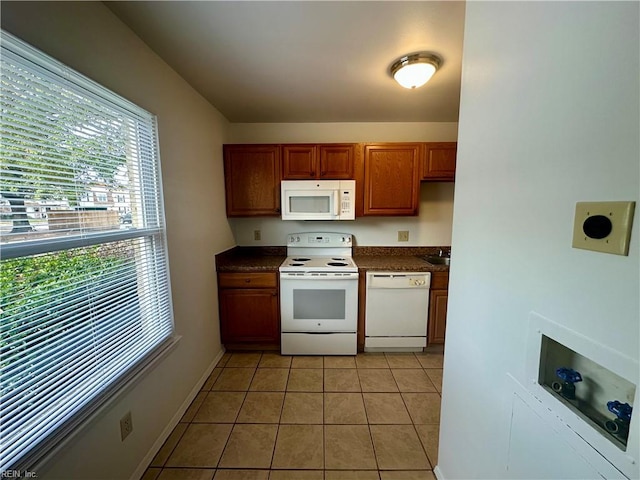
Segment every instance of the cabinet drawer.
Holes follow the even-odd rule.
[[[218,282],[219,288],[273,288],[277,287],[277,274],[274,272],[261,272],[257,273],[218,273]]]
[[[430,288],[433,290],[441,289],[445,290],[448,289],[449,276],[449,272],[432,272],[431,277],[431,281]]]

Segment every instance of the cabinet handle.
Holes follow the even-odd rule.
[[[252,281],[249,279],[245,279],[245,283],[249,283]]]

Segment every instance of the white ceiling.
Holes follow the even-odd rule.
[[[347,1],[131,1],[104,3],[231,122],[454,122],[458,120],[464,15],[464,1],[385,1],[381,2]],[[426,86],[415,90],[401,88],[389,74],[389,65],[404,55],[421,51],[436,53],[444,60],[440,69]]]

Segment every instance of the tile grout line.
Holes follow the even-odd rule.
[[[276,448],[278,440],[280,434],[280,430],[282,415],[286,398],[287,389],[291,371],[291,365],[294,361],[292,359],[288,371],[287,377],[287,381],[285,382],[283,399],[282,404],[280,410],[280,416],[278,417],[278,421],[276,431],[276,436],[274,440],[273,448],[271,458],[269,464],[269,473],[268,478],[271,477],[270,471],[272,471],[273,463],[275,456]]]
[[[220,469],[220,463],[229,444],[232,435],[236,425],[237,425],[236,421],[245,402],[250,386],[257,371],[259,363],[264,353],[260,352],[260,356],[257,363],[250,381],[246,391],[244,391],[244,397],[237,414],[236,415],[230,431],[215,466],[216,470]],[[225,367],[231,359],[233,355],[233,353],[227,360],[224,368],[234,368],[232,367]],[[213,474],[215,478],[217,472]]]
[[[417,430],[415,421],[407,404],[404,397],[401,391],[400,396],[404,405],[411,420],[411,425],[418,439],[420,445],[425,455],[427,462],[430,466],[433,472],[433,466],[426,450],[426,448]],[[432,383],[426,372],[425,373],[431,384]],[[418,360],[421,366],[423,365]],[[434,386],[435,389],[435,385]]]

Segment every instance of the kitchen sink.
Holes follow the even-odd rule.
[[[450,265],[450,257],[438,256],[425,256],[423,259],[429,263],[439,265]]]

